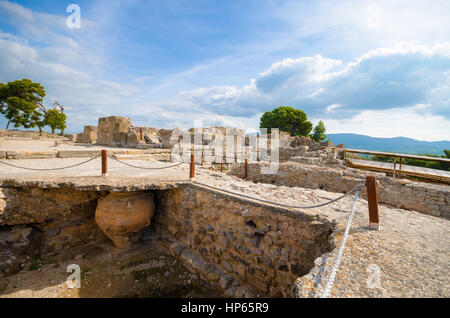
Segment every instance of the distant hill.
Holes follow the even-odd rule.
[[[410,154],[432,154],[440,156],[444,154],[443,150],[450,149],[450,141],[435,141],[431,142],[427,141],[421,141],[410,138],[403,137],[387,138],[380,138],[363,135],[347,133],[340,133],[338,134],[329,134],[328,137],[335,145],[342,143],[346,144],[346,148],[362,149],[369,150],[401,153]]]

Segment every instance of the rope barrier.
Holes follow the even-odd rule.
[[[68,166],[56,168],[37,168],[23,167],[19,166],[4,162],[5,161],[0,161],[2,164],[16,168],[28,170],[37,171],[44,171],[61,170],[71,168],[84,164],[100,157],[100,155],[98,155],[94,157],[82,162]]]
[[[340,264],[341,259],[345,246],[346,241],[348,236],[351,224],[355,209],[358,196],[358,190],[356,190],[356,191],[353,203],[350,214],[349,215],[344,233],[342,240],[341,245],[339,248],[337,257],[334,265],[331,272],[328,282],[322,295],[321,298],[326,298],[328,297],[334,282],[335,277]]]
[[[166,169],[178,166],[179,165],[184,164],[184,162],[180,162],[176,164],[170,166],[162,167],[148,167],[136,166],[122,161],[109,155],[108,156],[108,157],[124,165],[126,165],[134,168],[150,170],[157,170]]]
[[[339,197],[331,200],[324,203],[319,204],[310,206],[295,206],[278,203],[250,196],[219,188],[202,183],[200,182],[194,181],[192,182],[212,189],[228,193],[234,195],[239,196],[250,199],[266,203],[279,206],[286,208],[301,209],[305,209],[321,207],[330,204],[339,200],[343,198],[351,193],[355,191],[357,191],[362,187],[366,185],[364,184],[359,184],[350,190]]]

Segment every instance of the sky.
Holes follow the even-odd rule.
[[[0,82],[5,83],[19,79],[28,78],[43,85],[46,91],[45,104],[50,107],[55,99],[64,105],[68,118],[67,132],[81,132],[84,125],[96,125],[99,117],[115,115],[130,117],[134,125],[163,128],[194,127],[194,120],[203,120],[203,126],[219,125],[245,128],[249,134],[258,130],[260,115],[278,106],[290,106],[303,110],[314,125],[322,119],[329,133],[356,133],[379,137],[407,137],[423,140],[450,140],[450,0],[365,1],[327,0],[320,1],[258,0],[222,0],[110,1],[102,0],[76,1],[51,0],[0,1]],[[73,3],[80,7],[80,28],[69,28],[67,6]],[[6,126],[6,119],[0,117],[0,127]]]

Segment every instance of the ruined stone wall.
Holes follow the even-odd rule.
[[[64,136],[62,136],[59,134],[52,134],[47,132],[43,132],[41,133],[38,131],[23,131],[15,129],[0,129],[0,137],[21,138],[39,139],[42,138],[63,139],[68,138]]]
[[[379,202],[395,206],[404,209],[408,209],[431,215],[450,219],[450,186],[411,181],[406,179],[395,179],[379,173],[364,171],[357,169],[337,166],[332,168],[322,166],[306,165],[290,162],[285,163],[280,163],[278,172],[274,174],[261,174],[261,165],[256,163],[248,165],[248,179],[258,182],[270,183],[283,186],[308,188],[315,189],[319,188],[327,191],[343,193],[350,190],[359,183],[365,182],[365,175],[376,175],[378,182],[378,192]],[[242,177],[244,173],[243,165],[239,164],[231,165],[230,174]],[[366,199],[366,191],[364,187],[360,194]]]
[[[267,206],[214,192],[195,185],[187,185],[174,189],[161,191],[156,194],[157,212],[152,226],[154,231],[167,236],[171,242],[170,249],[187,264],[207,279],[220,285],[226,295],[239,297],[260,296],[277,296],[292,297],[292,287],[297,278],[307,273],[313,266],[314,260],[323,253],[330,250],[329,237],[333,227],[330,223],[302,213]]]
[[[67,255],[72,256],[79,252],[88,242],[94,242],[97,234],[97,227],[94,217],[98,197],[105,194],[103,192],[85,191],[79,191],[68,189],[44,189],[36,187],[25,187],[21,188],[11,187],[0,187],[0,276],[12,274],[23,269],[24,264],[29,264],[33,257],[51,257],[57,254],[61,256]]]
[[[77,134],[76,133],[75,142],[80,143],[92,143],[92,144],[96,143],[97,139],[97,127],[95,126],[84,126],[84,129],[83,133]]]
[[[157,211],[148,231],[160,237],[172,254],[211,283],[221,288],[225,295],[242,297],[259,296],[293,296],[292,289],[297,278],[308,273],[317,257],[333,249],[330,238],[334,225],[313,215],[272,207],[211,191],[196,185],[188,184],[174,189],[154,191]],[[99,231],[94,218],[98,199],[108,193],[104,191],[83,191],[63,187],[46,189],[37,187],[14,187],[2,186],[0,190],[0,277],[10,275],[29,266],[31,260],[37,255],[46,259],[53,257],[73,257],[98,240]]]
[[[127,134],[130,130],[131,124],[130,118],[128,118],[117,116],[111,116],[109,117],[99,118],[98,122],[97,131],[97,143],[100,144],[112,146],[123,146],[128,143],[127,138]]]

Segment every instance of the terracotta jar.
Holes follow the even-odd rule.
[[[103,233],[114,242],[115,246],[119,248],[129,248],[134,242],[138,241],[146,227],[148,227],[154,214],[155,207],[153,193],[138,192],[118,193],[113,192],[104,197],[99,199],[95,215],[95,219],[97,224]]]

